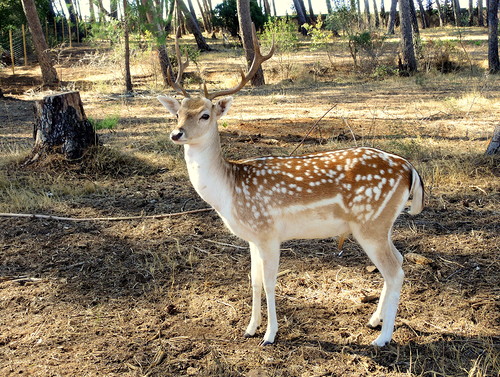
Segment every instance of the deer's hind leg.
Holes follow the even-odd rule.
[[[395,320],[400,297],[400,293],[404,278],[404,273],[402,267],[402,257],[397,250],[390,239],[390,231],[379,237],[375,236],[374,232],[364,231],[355,228],[353,231],[354,236],[370,259],[375,265],[382,275],[384,279],[384,285],[380,299],[376,310],[369,321],[369,326],[376,327],[382,322],[382,327],[381,334],[372,344],[378,346],[384,346],[390,342],[394,328]]]

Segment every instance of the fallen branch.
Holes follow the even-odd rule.
[[[82,218],[73,218],[39,214],[6,213],[0,213],[0,217],[21,218],[43,219],[47,220],[80,222],[87,221],[125,221],[130,220],[153,219],[161,219],[171,217],[204,212],[212,211],[214,208],[205,208],[203,209],[199,209],[180,212],[167,214],[157,215],[126,216],[124,217],[104,217]]]
[[[301,147],[306,139],[318,124],[329,112],[335,108],[338,104],[335,104],[321,116],[309,129],[306,134],[299,143],[293,150],[289,155],[291,156],[292,155],[296,152],[299,147]]]

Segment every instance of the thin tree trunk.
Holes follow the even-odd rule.
[[[316,22],[316,17],[313,10],[312,4],[312,0],[308,0],[309,12],[310,19],[312,23]],[[268,1],[266,0],[265,0],[263,1]]]
[[[125,80],[126,92],[130,94],[133,90],[130,68],[130,59],[129,36],[129,30],[128,19],[129,15],[128,4],[127,0],[123,0],[123,13],[124,35],[124,50]]]
[[[401,46],[403,58],[404,70],[410,74],[411,74],[417,71],[417,64],[414,49],[413,38],[410,3],[411,0],[399,0],[400,6],[401,30]]]
[[[37,56],[40,64],[42,75],[43,84],[50,86],[57,84],[59,81],[56,71],[52,63],[44,33],[39,18],[34,0],[22,0],[22,4],[31,33]]]
[[[382,27],[387,27],[387,15],[385,11],[385,9],[384,0],[381,0],[380,16],[382,25]]]
[[[483,27],[484,27],[483,5],[483,1],[482,0],[478,0],[477,2],[478,14],[478,26]]]
[[[326,5],[328,14],[334,13],[333,12],[331,2],[331,0],[326,0]]]
[[[365,18],[366,28],[369,28],[371,24],[371,17],[369,4],[369,0],[364,0],[364,8]]]
[[[263,5],[264,13],[265,15],[270,17],[271,15],[271,8],[268,0],[263,0]]]
[[[473,0],[469,0],[469,22],[469,26],[473,26],[474,24],[474,11]]]
[[[391,7],[389,17],[387,32],[387,34],[395,34],[395,23],[396,19],[397,9],[398,0],[391,0]]]
[[[377,28],[377,30],[380,26],[380,19],[377,7],[377,0],[373,0],[373,6],[375,22],[375,28]]]
[[[454,15],[455,21],[455,26],[459,27],[460,25],[461,27],[460,12],[460,5],[458,1],[459,0],[451,0],[453,8]]]
[[[239,23],[240,33],[242,40],[247,62],[247,66],[249,70],[251,65],[254,58],[252,24],[250,12],[250,0],[237,0],[237,8]],[[262,67],[259,67],[258,71],[251,80],[251,84],[254,86],[260,86],[265,84],[265,81],[263,72]]]
[[[423,5],[422,0],[417,0],[418,5],[421,17],[422,25],[422,29],[426,29],[428,27],[428,23],[425,10],[424,9]]]
[[[192,15],[188,8],[186,6],[183,0],[177,0],[177,5],[181,11],[185,18],[188,27],[194,35],[198,48],[203,51],[210,51],[211,49],[207,43],[205,39],[202,34],[197,21]]]
[[[444,25],[444,15],[443,13],[444,11],[440,4],[440,0],[435,0],[436,2],[436,6],[438,14],[439,19],[439,23],[440,27],[443,27]]]
[[[413,0],[409,0],[408,2],[410,11],[412,27],[413,27],[413,32],[418,35],[419,33],[419,29],[417,16],[415,7],[414,2]]]
[[[293,0],[294,6],[297,13],[298,22],[299,26],[299,30],[303,35],[307,35],[307,33],[306,29],[301,26],[307,23],[307,21],[306,17],[301,7],[299,0]]]
[[[489,73],[495,74],[500,72],[500,63],[498,45],[498,14],[499,0],[489,0],[488,5],[488,59]]]
[[[94,2],[93,1],[89,1],[89,9],[90,19],[89,19],[91,23],[94,23],[96,21],[95,14]]]

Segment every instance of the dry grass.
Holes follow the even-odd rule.
[[[161,220],[148,220],[112,223],[64,223],[45,220],[0,218],[0,346],[0,375],[214,376],[497,376],[500,369],[499,250],[500,160],[482,155],[497,119],[499,78],[462,72],[443,75],[432,72],[409,78],[391,77],[374,81],[369,73],[351,73],[346,64],[339,71],[311,72],[311,63],[327,57],[302,50],[295,82],[281,82],[278,74],[265,88],[245,90],[238,95],[221,129],[224,152],[232,158],[291,153],[310,126],[334,104],[338,104],[299,149],[299,153],[367,144],[406,156],[424,176],[428,198],[425,211],[417,217],[402,215],[393,232],[396,245],[404,254],[417,253],[433,261],[429,264],[405,263],[406,278],[392,345],[380,350],[367,346],[377,334],[364,326],[376,303],[362,303],[362,297],[378,294],[383,284],[379,274],[366,272],[368,262],[357,245],[348,239],[340,255],[335,240],[296,241],[284,243],[277,295],[280,332],[276,346],[259,348],[257,339],[243,339],[242,334],[250,313],[249,256],[245,244],[228,233],[214,212]],[[20,164],[29,151],[31,134],[30,101],[45,94],[37,91],[16,96],[23,101],[4,101],[0,105],[9,114],[0,128],[0,211],[36,211],[78,217],[92,217],[167,213],[206,206],[189,185],[180,148],[168,142],[168,129],[173,123],[156,102],[157,72],[150,61],[134,67],[140,74],[140,95],[128,99],[115,94],[121,90],[120,74],[93,56],[93,67],[65,65],[61,68],[76,87],[88,85],[82,96],[87,115],[97,119],[113,114],[120,118],[114,130],[99,132],[105,147],[87,155],[83,161],[71,164],[54,157],[43,165],[22,168]],[[231,82],[241,61],[236,50],[206,54],[200,58],[199,69],[215,88]],[[479,67],[485,53],[474,43],[469,46]],[[221,54],[233,72],[228,80],[218,64]],[[102,81],[84,85],[90,74]]]

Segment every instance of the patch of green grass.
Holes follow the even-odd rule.
[[[106,129],[110,130],[115,128],[119,121],[119,116],[115,115],[110,115],[112,116],[107,116],[106,118],[98,120],[99,119],[89,118],[89,121],[92,125],[95,131],[100,130]]]

